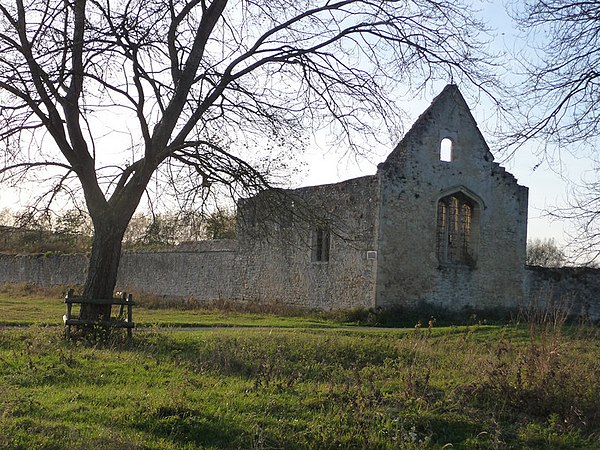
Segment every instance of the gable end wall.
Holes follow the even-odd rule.
[[[436,99],[430,108],[422,115],[399,145],[379,168],[381,195],[377,297],[377,306],[414,305],[422,301],[452,309],[460,309],[466,306],[484,308],[515,306],[524,300],[523,284],[526,238],[528,189],[518,185],[514,177],[493,161],[488,148],[471,114],[459,93],[450,89]],[[478,206],[478,223],[472,226],[478,237],[475,251],[475,261],[473,265],[444,264],[438,260],[437,235],[438,200],[442,197],[454,192],[461,192],[471,197]],[[445,136],[453,140],[453,156],[451,162],[440,161],[440,143]]]

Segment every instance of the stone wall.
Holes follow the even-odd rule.
[[[195,243],[165,251],[125,252],[121,259],[116,290],[136,291],[176,297],[192,297],[202,301],[210,301],[222,299],[239,299],[242,282],[239,275],[237,248],[237,240],[216,240]],[[41,255],[13,256],[0,255],[0,283],[29,283],[42,286],[63,285],[67,286],[82,285],[85,281],[88,259],[85,255]]]
[[[271,267],[253,267],[246,265],[247,261],[237,253],[235,241],[208,241],[183,250],[125,253],[122,259],[118,289],[139,291],[169,296],[192,297],[202,301],[218,300],[275,302],[330,309],[360,306],[371,307],[367,297],[356,299],[355,294],[373,288],[367,277],[374,268],[375,261],[359,259],[366,279],[337,280],[341,283],[348,283],[344,287],[348,297],[332,296],[330,303],[318,303],[312,299],[305,303],[294,301],[294,297],[276,297],[263,292],[264,298],[248,282],[248,273],[253,271],[256,278],[268,279]],[[523,285],[526,297],[523,307],[529,302],[534,305],[552,305],[568,308],[573,315],[587,315],[594,320],[600,321],[600,269],[580,268],[556,268],[526,267]],[[84,282],[88,259],[83,255],[50,255],[14,256],[0,255],[0,283],[30,283],[43,286],[54,285],[80,285]],[[444,277],[446,289],[455,290],[458,300],[463,295],[469,295],[469,274],[457,273]],[[320,273],[309,278],[316,284],[318,276],[328,276],[326,267],[316,266]],[[484,299],[481,305],[470,305],[476,307],[494,307],[493,299]],[[299,288],[290,284],[289,289],[293,291]]]
[[[47,255],[0,255],[0,283],[29,283],[41,286],[64,285],[80,285],[84,283],[87,269],[88,260],[85,255],[61,255],[57,254]]]
[[[525,273],[525,285],[530,302],[534,305],[557,307],[567,310],[574,316],[588,316],[594,320],[600,320],[600,269],[586,268],[545,268],[534,266],[527,266]]]
[[[119,269],[117,289],[125,291],[139,291],[177,297],[192,297],[202,301],[210,301],[224,299],[237,299],[240,294],[240,272],[236,266],[238,261],[237,251],[237,242],[233,240],[215,240],[213,241],[204,241],[179,247],[169,251],[129,252],[123,255]]]
[[[120,263],[117,290],[140,291],[168,296],[193,297],[201,301],[223,299],[267,303],[282,303],[301,307],[325,309],[363,307],[367,308],[375,306],[375,277],[377,262],[378,177],[369,176],[334,184],[288,191],[279,199],[272,198],[273,193],[264,193],[270,197],[265,203],[260,196],[240,208],[242,218],[255,204],[260,205],[251,215],[256,219],[239,227],[239,241],[206,241],[186,244],[169,251],[137,252],[124,253]],[[85,278],[86,260],[84,256],[67,256],[13,258],[14,264],[7,262],[0,269],[0,282],[30,282],[38,284],[82,284]],[[326,261],[315,261],[313,257],[315,226],[327,226],[330,237],[329,255]]]
[[[376,250],[376,241],[378,202],[378,179],[373,175],[334,184],[310,187],[284,192],[280,199],[269,198],[266,202],[259,196],[242,205],[240,213],[243,222],[238,231],[240,243],[240,268],[243,272],[244,285],[242,297],[265,303],[280,302],[303,307],[324,309],[339,308],[374,307],[376,258],[367,259],[367,252]],[[316,261],[313,254],[315,250],[315,232],[318,227],[327,227],[330,236],[329,257],[327,261]],[[243,218],[249,216],[253,218],[244,222]]]

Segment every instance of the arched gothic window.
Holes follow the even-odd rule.
[[[465,264],[472,265],[475,261],[475,247],[474,226],[476,207],[475,202],[461,192],[458,192],[445,197],[439,200],[438,204],[437,223],[437,232],[438,258],[440,263],[459,264]]]

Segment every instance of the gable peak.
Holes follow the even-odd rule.
[[[421,116],[425,116],[427,112],[434,108],[437,105],[443,103],[447,101],[452,101],[460,104],[465,108],[470,111],[470,110],[464,98],[457,85],[452,83],[453,84],[447,84],[444,88],[432,101],[430,105],[424,112]]]
[[[478,128],[476,122],[465,99],[456,84],[451,83],[446,85],[442,91],[435,97],[427,108],[417,119],[401,141],[400,144],[407,139],[427,122],[432,113],[440,108],[444,109],[446,105],[450,104],[454,106],[457,106],[464,111],[471,120],[477,130]]]
[[[452,136],[443,136],[444,132],[460,134],[466,130],[477,135],[482,145],[486,161],[493,161],[493,157],[464,97],[456,84],[452,83],[446,85],[440,93],[432,100],[430,104],[416,120],[383,164],[385,166],[403,155],[412,140],[420,141],[424,131],[434,127],[440,130],[440,139],[447,137],[454,140]]]

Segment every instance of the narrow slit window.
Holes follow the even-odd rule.
[[[453,145],[452,140],[448,138],[443,138],[440,144],[440,161],[447,162],[451,162],[452,160],[453,154]]]
[[[315,262],[325,262],[329,261],[330,247],[330,233],[328,228],[322,227],[319,227],[314,231],[313,238],[312,260]]]

